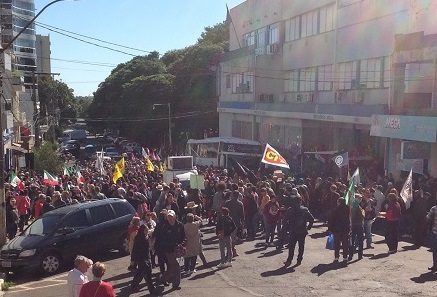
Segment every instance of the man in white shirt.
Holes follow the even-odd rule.
[[[89,268],[93,263],[93,261],[84,256],[78,255],[74,261],[74,266],[75,268],[69,271],[67,279],[68,295],[70,297],[79,297],[80,290],[84,284],[88,282],[88,278],[85,274]]]

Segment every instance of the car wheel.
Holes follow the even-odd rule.
[[[119,253],[122,255],[128,255],[129,253],[129,242],[127,236],[123,236],[123,237],[120,241]]]
[[[61,268],[62,260],[60,256],[56,253],[46,253],[48,254],[44,254],[42,258],[40,267],[42,272],[45,274],[53,274],[57,273],[60,269]]]

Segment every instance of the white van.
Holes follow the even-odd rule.
[[[61,142],[69,140],[76,140],[80,141],[86,139],[87,137],[86,131],[82,129],[74,130],[70,129],[72,130],[65,130],[62,134],[62,135],[59,139],[60,143]]]

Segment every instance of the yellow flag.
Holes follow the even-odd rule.
[[[114,185],[115,184],[119,178],[123,176],[123,175],[120,171],[117,166],[115,166],[112,180],[113,180]]]
[[[167,167],[166,168],[166,164],[164,161],[162,167],[163,167],[163,171],[166,171]]]
[[[147,170],[150,171],[154,171],[154,167],[152,162],[151,161],[149,157],[147,157],[146,160]]]
[[[165,172],[164,171],[163,163],[160,163],[159,167],[159,171],[161,172]]]
[[[119,169],[118,170],[122,173],[120,174],[124,174],[125,168],[125,162],[124,157],[122,158],[116,163],[115,167]]]
[[[113,182],[116,183],[116,182],[119,178],[123,176],[125,169],[125,164],[124,157],[123,157],[115,164],[113,176]]]

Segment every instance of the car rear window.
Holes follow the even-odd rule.
[[[104,222],[109,221],[112,219],[108,206],[109,205],[100,205],[102,206],[98,206],[89,208],[93,224],[94,225],[96,225]]]
[[[124,203],[120,202],[118,203],[113,203],[112,206],[115,212],[116,217],[121,217],[127,215],[131,215],[132,213],[132,212],[128,205]]]

